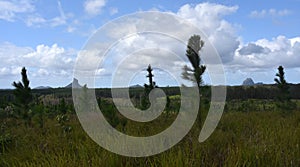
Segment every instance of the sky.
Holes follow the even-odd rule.
[[[73,79],[74,68],[81,53],[88,43],[102,27],[129,14],[151,11],[164,12],[183,19],[201,30],[207,37],[205,43],[212,43],[221,58],[227,85],[239,85],[247,78],[252,78],[254,82],[273,83],[278,66],[282,65],[285,70],[286,80],[291,83],[300,83],[300,0],[251,1],[233,0],[218,1],[214,0],[202,1],[189,0],[183,1],[161,1],[157,0],[141,1],[113,0],[84,0],[80,1],[54,0],[0,0],[0,89],[12,88],[12,82],[20,80],[21,67],[26,67],[31,87],[43,86],[60,87],[68,85]],[[134,73],[128,85],[143,84],[147,82],[145,68],[145,64],[151,64],[154,68],[154,79],[159,86],[180,85],[175,78],[180,75],[180,70],[184,64],[190,65],[188,61],[179,63],[175,60],[164,57],[165,53],[171,56],[170,52],[184,56],[185,52],[184,44],[177,48],[177,43],[168,38],[149,35],[136,34],[118,42],[118,47],[113,48],[103,66],[98,67],[95,87],[111,87],[115,68],[119,63],[135,50],[136,61],[124,61],[128,72]],[[129,21],[124,23],[118,22],[116,27],[106,34],[106,36],[120,34],[126,30],[137,34],[135,24]],[[153,27],[168,28],[170,32],[178,32],[178,27],[172,26],[172,22],[166,19],[156,21]],[[156,49],[161,48],[159,52],[162,56],[155,56],[153,50],[146,53],[138,49],[146,45]],[[203,77],[205,84],[212,84],[207,71]],[[167,72],[156,62],[164,62],[166,66],[173,70]],[[151,18],[143,17],[144,24],[151,23]],[[80,79],[80,84],[85,84]],[[188,38],[185,34],[186,43]],[[130,48],[131,52],[127,52]]]

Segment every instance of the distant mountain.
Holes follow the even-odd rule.
[[[242,84],[243,85],[248,86],[255,85],[254,80],[253,82],[252,78],[248,78],[244,80]]]
[[[144,87],[138,84],[130,86],[130,88],[142,88]]]
[[[53,87],[47,86],[39,86],[32,89],[40,89],[38,90],[43,89],[51,89]]]
[[[247,86],[260,85],[265,85],[263,84],[265,83],[261,82],[253,83],[255,82],[251,79],[253,78],[248,78],[244,80],[242,84],[243,86]]]
[[[82,86],[81,86],[76,78],[74,78],[72,83],[71,83],[64,87],[65,88],[73,88],[71,87],[78,88],[82,88]]]

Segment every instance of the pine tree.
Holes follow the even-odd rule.
[[[200,52],[204,45],[204,42],[199,35],[194,35],[189,38],[187,49],[186,51],[186,55],[190,62],[192,66],[192,68],[191,68],[186,65],[183,67],[182,78],[188,80],[193,81],[197,85],[199,93],[200,95],[200,87],[202,84],[203,83],[202,76],[206,69],[206,66],[199,64],[201,63]],[[198,115],[198,124],[201,128],[202,125],[201,110]]]
[[[155,84],[156,84],[153,80],[154,75],[152,73],[153,70],[150,64],[149,64],[147,69],[148,75],[146,76],[149,80],[149,85],[145,84],[145,86],[144,84],[145,88],[149,90],[149,93],[154,87],[155,89]]]
[[[276,83],[279,90],[280,95],[278,96],[280,97],[278,97],[280,101],[290,100],[289,99],[289,86],[285,79],[284,72],[284,68],[281,66],[279,66],[278,69],[278,73],[276,73],[276,76],[279,77],[274,79],[274,80]]]
[[[32,100],[32,96],[31,89],[29,86],[30,81],[28,79],[26,71],[27,73],[27,71],[25,67],[23,67],[21,73],[22,78],[22,82],[19,81],[18,83],[14,82],[13,83],[12,85],[15,87],[14,93],[16,101],[15,105],[17,106],[17,110],[19,115],[24,119],[26,120],[27,124],[30,124],[31,122],[31,117],[29,107],[30,103]]]
[[[59,113],[66,114],[67,112],[67,106],[64,98],[60,99],[58,107]]]
[[[150,105],[150,103],[148,99],[149,93],[150,93],[152,89],[157,88],[156,84],[153,80],[154,75],[152,73],[153,70],[150,64],[149,64],[147,69],[148,75],[146,77],[148,78],[149,82],[149,84],[144,84],[144,95],[142,96],[141,103],[142,109],[145,109],[149,107]]]
[[[196,85],[197,85],[199,89],[202,83],[203,83],[202,76],[206,69],[206,66],[200,64],[201,62],[200,53],[199,53],[202,48],[204,45],[204,41],[202,41],[200,36],[198,35],[195,35],[191,36],[188,42],[187,50],[186,51],[186,55],[188,58],[192,66],[192,68],[191,68],[186,65],[183,68],[182,77],[185,79],[190,80],[196,83]]]

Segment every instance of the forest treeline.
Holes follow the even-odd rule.
[[[251,99],[276,99],[280,93],[277,88],[277,85],[273,84],[274,85],[266,85],[244,86],[227,86],[227,95],[226,99],[229,100],[238,99],[242,100]],[[52,95],[57,98],[63,98],[70,99],[70,103],[72,100],[72,89],[64,88],[54,88],[50,89],[32,89],[32,93],[34,97],[38,97],[44,95]],[[14,101],[13,90],[0,90],[0,99],[1,103],[8,103]],[[289,84],[289,95],[291,99],[300,99],[300,84]],[[95,91],[96,97],[111,98],[111,88],[97,88]],[[159,87],[169,96],[180,95],[180,87]],[[130,88],[129,93],[131,98],[138,98],[144,93],[144,88]],[[202,96],[210,99],[211,86],[202,86],[201,88]],[[120,98],[125,97],[125,94],[120,94],[119,96]],[[121,87],[117,89],[122,89]],[[124,92],[123,90],[119,92]]]

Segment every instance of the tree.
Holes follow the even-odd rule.
[[[153,69],[152,69],[150,64],[149,64],[147,69],[148,75],[145,77],[149,78],[149,85],[145,84],[144,85],[147,90],[149,90],[149,92],[154,88],[156,87],[156,84],[153,80],[154,75],[152,73]]]
[[[206,69],[206,66],[200,64],[201,62],[200,53],[199,53],[202,48],[203,48],[204,44],[204,42],[199,35],[194,35],[189,38],[186,52],[186,56],[187,56],[192,66],[192,68],[186,65],[183,67],[182,78],[185,79],[192,81],[197,85],[199,93],[200,93],[200,87],[202,84],[203,83],[202,76]],[[199,112],[198,117],[198,123],[201,128],[202,124],[201,112]]]
[[[86,83],[81,89],[82,89],[79,96],[79,106],[78,104],[79,110],[80,112],[84,112],[91,111],[91,105],[89,101],[89,94],[88,92],[89,90]]]
[[[294,110],[297,106],[295,102],[291,101],[289,95],[289,86],[285,79],[284,72],[284,68],[281,66],[279,66],[278,69],[278,73],[276,73],[276,76],[279,77],[274,79],[274,80],[276,83],[279,90],[279,94],[277,98],[279,101],[280,102],[275,104],[279,107],[279,109],[285,112],[286,111],[290,111]]]
[[[276,73],[276,76],[279,77],[274,79],[274,80],[276,83],[279,90],[280,95],[278,96],[280,97],[278,97],[280,101],[284,101],[289,99],[289,86],[285,79],[284,72],[284,68],[281,66],[279,66],[278,69],[278,73]]]
[[[25,67],[23,67],[21,73],[22,78],[22,82],[19,81],[18,83],[14,82],[12,84],[15,88],[14,93],[16,101],[15,105],[17,106],[18,112],[26,121],[29,125],[31,121],[29,106],[29,105],[32,100],[32,96],[31,89],[29,86],[30,81],[28,79],[26,72],[27,72]]]
[[[183,79],[191,80],[191,81],[195,82],[199,89],[203,82],[202,80],[202,76],[206,69],[206,66],[200,64],[201,62],[200,53],[199,53],[202,48],[204,45],[204,41],[202,41],[200,36],[198,35],[194,35],[189,38],[187,49],[186,52],[186,56],[187,56],[192,66],[192,68],[191,68],[186,65],[183,68],[183,70],[182,75]]]
[[[151,91],[153,89],[157,87],[155,82],[153,80],[154,75],[152,73],[153,70],[150,64],[149,64],[147,69],[148,75],[146,76],[149,80],[149,84],[144,84],[144,95],[142,96],[141,103],[142,109],[145,109],[149,107],[150,105],[148,98],[149,94]]]
[[[60,99],[58,107],[59,113],[66,114],[67,112],[67,106],[64,98]]]

